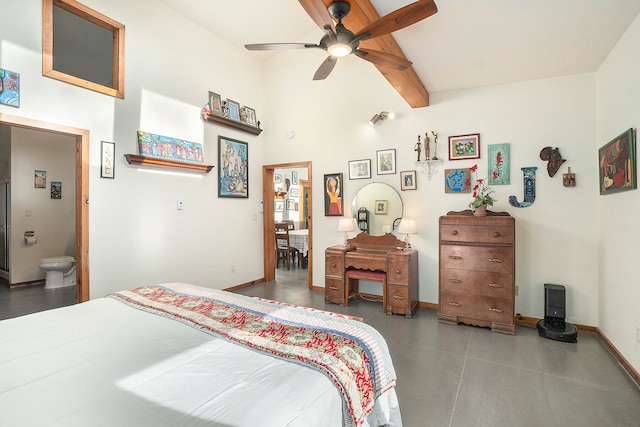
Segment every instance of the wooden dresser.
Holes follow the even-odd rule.
[[[391,234],[387,234],[383,236],[371,236],[365,233],[360,233],[355,237],[348,240],[349,246],[335,246],[327,248],[325,254],[325,302],[347,305],[350,295],[358,299],[359,295],[357,289],[350,288],[347,278],[347,271],[356,270],[385,273],[386,277],[386,286],[382,294],[386,296],[386,306],[382,309],[388,314],[402,314],[409,318],[413,316],[418,306],[418,253],[414,249],[402,250],[405,243]]]
[[[515,334],[514,308],[515,268],[515,219],[506,213],[488,212],[487,216],[475,217],[470,210],[459,212],[450,212],[439,219],[439,302],[438,321],[445,323],[456,324],[460,322],[477,326],[491,327],[492,331],[510,334]]]

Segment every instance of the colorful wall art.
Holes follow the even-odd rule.
[[[510,185],[510,144],[506,143],[504,144],[494,144],[488,145],[488,181],[489,185]]]
[[[19,73],[0,68],[0,103],[16,107],[20,107],[20,75]]]
[[[218,197],[243,198],[248,198],[248,143],[221,136],[218,136],[218,176],[219,182],[218,193]]]
[[[153,134],[147,132],[137,131],[138,137],[139,152],[141,156],[145,156],[159,158],[167,160],[197,163],[204,163],[202,144],[191,142],[170,137]]]
[[[635,133],[634,129],[629,129],[599,149],[599,172],[600,194],[603,195],[637,188],[636,173],[636,160]]]

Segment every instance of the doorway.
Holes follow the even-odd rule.
[[[267,165],[263,166],[263,223],[264,235],[263,239],[264,245],[264,275],[265,281],[270,281],[275,280],[276,276],[275,235],[275,212],[274,179],[276,169],[283,169],[306,168],[307,172],[307,176],[303,194],[303,207],[307,212],[306,224],[308,229],[307,278],[307,284],[310,289],[312,286],[312,277],[313,241],[312,237],[313,223],[311,214],[312,210],[312,163],[310,161],[281,164]]]
[[[75,205],[76,227],[76,269],[77,273],[76,300],[77,304],[89,300],[88,238],[88,205],[89,199],[88,195],[89,183],[89,131],[87,130],[50,123],[0,113],[0,125],[4,125],[70,136],[74,138],[76,147],[75,169],[76,195]]]

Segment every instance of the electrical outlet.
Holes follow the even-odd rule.
[[[183,202],[182,200],[178,200],[177,203],[177,210],[182,210],[184,205],[183,206]]]

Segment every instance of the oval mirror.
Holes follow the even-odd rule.
[[[361,188],[354,197],[352,204],[352,215],[356,220],[359,229],[373,236],[381,236],[394,230],[394,222],[397,218],[396,227],[403,213],[403,205],[401,197],[395,189],[389,185],[384,183],[371,183]]]

